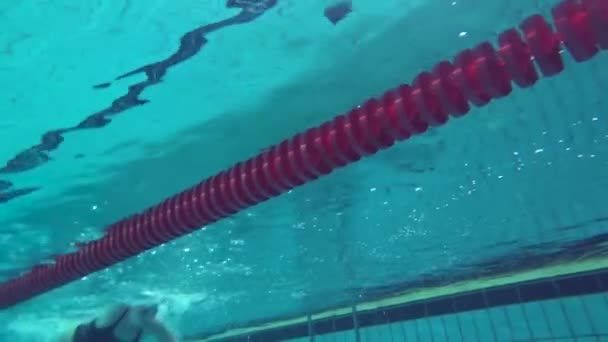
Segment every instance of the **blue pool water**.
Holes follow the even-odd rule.
[[[10,0],[0,4],[0,113],[0,281],[12,279],[31,267],[75,249],[74,243],[99,238],[108,224],[146,208],[306,128],[316,125],[401,82],[409,82],[422,70],[484,40],[495,42],[498,33],[536,12],[546,15],[557,1],[514,2],[471,0],[352,0],[353,11],[335,25],[324,16],[324,9],[336,1],[245,0],[200,2],[155,0],[144,3],[92,1],[80,4]],[[124,262],[1,312],[0,341],[51,341],[58,330],[89,319],[111,301],[159,302],[161,318],[181,337],[198,337],[382,298],[401,291],[458,282],[605,256],[608,213],[604,202],[608,179],[608,100],[608,53],[580,65],[564,52],[566,71],[492,104],[307,185]],[[606,313],[606,297],[599,293],[529,301],[382,324],[359,328],[359,339],[379,341],[440,341],[593,341],[601,341],[606,332],[600,320]],[[317,335],[316,340],[350,341],[357,330],[349,328]],[[504,323],[504,312],[512,316],[511,324]]]

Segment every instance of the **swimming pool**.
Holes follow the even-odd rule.
[[[549,17],[555,1],[523,5],[481,1],[436,1],[416,2],[353,2],[353,12],[335,25],[322,16],[326,1],[303,3],[251,1],[203,5],[157,1],[147,7],[86,4],[79,7],[34,4],[6,5],[4,16],[12,26],[3,56],[2,85],[8,95],[0,105],[13,115],[2,118],[3,142],[0,155],[6,162],[0,187],[4,281],[12,280],[35,265],[49,263],[51,256],[79,250],[75,243],[101,238],[106,225],[142,210],[305,129],[323,122],[394,86],[484,40],[495,42],[499,33],[537,12]],[[312,315],[391,298],[408,291],[451,286],[459,283],[595,259],[604,256],[606,211],[602,201],[606,183],[608,128],[603,114],[607,106],[602,94],[608,80],[605,52],[584,63],[575,63],[568,52],[562,53],[566,70],[556,77],[544,78],[529,89],[520,89],[464,116],[282,195],[94,274],[78,274],[77,281],[1,312],[11,339],[38,341],[51,330],[89,317],[110,300],[161,301],[163,317],[183,336],[198,338],[277,321],[312,316],[303,327],[314,327]],[[506,340],[577,335],[575,330],[527,334],[515,326]],[[42,20],[36,27],[24,27],[21,14]],[[368,324],[359,333],[380,330],[382,324]],[[462,320],[466,313],[446,315],[446,320]],[[420,316],[403,324],[429,324]],[[597,323],[588,336],[604,334]]]

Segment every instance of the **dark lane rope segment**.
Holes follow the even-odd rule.
[[[470,103],[479,107],[511,93],[513,83],[522,88],[531,87],[541,76],[550,77],[563,71],[564,64],[560,55],[563,45],[577,62],[585,61],[597,54],[600,49],[608,49],[608,0],[565,0],[554,7],[552,13],[557,33],[541,15],[530,16],[521,23],[518,30],[510,29],[499,34],[497,50],[486,41],[457,55],[453,62],[440,61],[431,72],[423,72],[416,78],[412,86],[402,85],[388,91],[380,97],[371,99],[349,112],[299,134],[246,161],[240,163],[166,200],[162,203],[111,225],[102,238],[80,245],[77,251],[56,257],[53,264],[40,264],[21,276],[0,284],[0,308],[6,308],[105,268],[249,207],[267,200],[302,184],[306,183],[417,134],[425,132],[428,127],[446,123],[449,116],[462,116],[470,111]]]
[[[170,68],[186,61],[200,52],[207,42],[205,35],[229,26],[248,23],[254,20],[276,5],[278,0],[228,0],[226,4],[227,8],[238,8],[242,10],[236,15],[224,20],[199,27],[185,34],[181,37],[178,50],[166,59],[146,65],[124,74],[116,78],[118,80],[141,73],[146,74],[146,80],[130,86],[126,94],[114,100],[110,106],[90,115],[74,127],[58,129],[47,132],[42,136],[40,143],[20,152],[0,168],[0,174],[10,174],[22,172],[41,166],[50,160],[49,153],[59,147],[63,141],[66,133],[83,130],[101,128],[110,123],[112,117],[138,106],[145,104],[150,101],[139,98],[145,89],[161,82],[162,78]],[[17,189],[9,190],[13,184],[0,179],[0,204],[30,193],[40,188],[34,188]],[[94,89],[107,88],[112,84],[108,82],[93,86]],[[4,188],[1,184],[11,184]]]

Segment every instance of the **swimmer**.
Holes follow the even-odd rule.
[[[157,305],[141,305],[131,306],[122,304],[112,308],[103,315],[87,323],[80,324],[74,329],[61,336],[58,342],[142,342],[144,337],[149,337],[158,342],[176,342],[176,340],[165,326],[156,319],[157,309]]]

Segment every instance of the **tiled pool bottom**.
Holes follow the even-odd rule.
[[[377,325],[353,330],[309,336],[290,340],[299,342],[310,341],[320,342],[373,341],[451,342],[488,341],[512,342],[521,341],[566,341],[589,342],[608,341],[608,296],[603,293],[520,304],[515,304],[454,314],[450,314],[401,322]]]
[[[575,265],[580,271],[584,265],[588,271],[550,276],[519,282],[497,284],[496,278],[487,282],[478,281],[467,283],[467,287],[447,286],[442,291],[432,291],[433,296],[415,295],[401,295],[357,306],[304,317],[288,321],[265,324],[252,331],[235,331],[206,338],[185,341],[257,341],[261,342],[282,341],[447,341],[454,342],[485,341],[608,341],[608,270],[605,259],[597,259]],[[556,270],[567,270],[560,266]],[[493,286],[485,286],[494,282]]]

